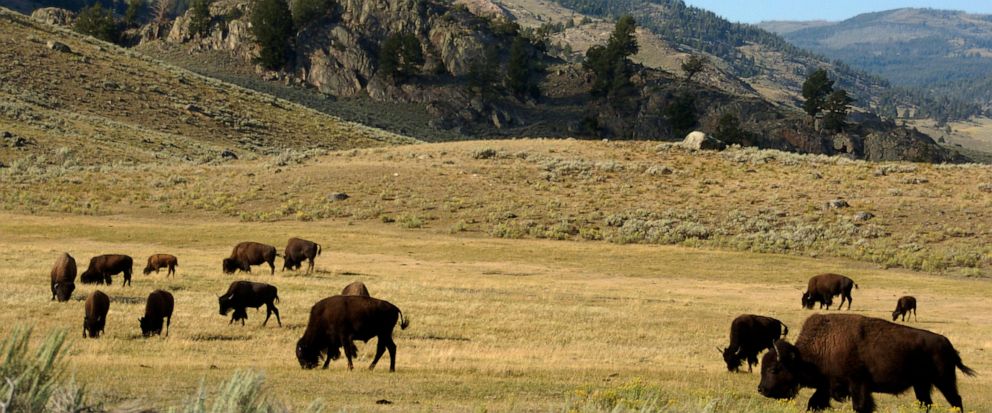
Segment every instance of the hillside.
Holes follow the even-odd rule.
[[[138,163],[161,161],[208,162],[221,159],[221,153],[228,148],[241,157],[280,153],[288,150],[303,156],[307,150],[329,150],[377,146],[414,141],[405,137],[341,120],[274,97],[206,78],[112,45],[59,28],[36,22],[20,14],[0,8],[0,130],[4,135],[0,149],[0,163],[17,168],[51,165],[83,164]],[[69,47],[69,53],[47,48],[47,42],[59,42]]]
[[[822,22],[795,22],[787,26],[780,22],[763,23],[758,26],[780,33],[787,41],[831,58],[841,60],[857,68],[878,74],[896,85],[931,90],[938,96],[952,97],[979,104],[988,110],[992,104],[992,91],[989,87],[992,68],[992,16],[945,10],[905,8],[859,15],[843,21],[826,24]]]

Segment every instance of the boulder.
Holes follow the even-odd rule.
[[[680,145],[688,149],[699,150],[722,150],[726,148],[726,144],[723,142],[711,136],[699,131],[693,131],[686,136]]]
[[[77,15],[76,13],[65,9],[53,7],[35,9],[31,14],[31,18],[52,25],[69,27],[74,25]]]
[[[238,157],[235,152],[229,149],[225,149],[225,150],[221,152],[220,156],[225,159],[237,160],[239,158]]]
[[[56,51],[66,53],[70,53],[72,52],[71,48],[63,43],[56,41],[51,41],[51,40],[47,42],[47,48]]]
[[[849,204],[846,200],[842,199],[835,199],[827,202],[827,206],[832,209],[837,209],[846,208],[850,206]]]
[[[875,217],[875,215],[869,212],[865,212],[863,211],[856,214],[855,213],[854,219],[857,221],[867,221]]]
[[[351,197],[347,194],[342,192],[337,192],[329,195],[327,196],[328,200],[335,201],[341,201],[349,199]]]

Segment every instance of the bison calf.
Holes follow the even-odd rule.
[[[87,270],[82,273],[80,278],[83,283],[112,284],[112,276],[123,272],[124,281],[122,286],[130,285],[133,267],[133,261],[131,257],[126,255],[112,254],[102,255],[91,258]]]
[[[958,353],[946,337],[927,331],[893,323],[885,320],[847,314],[817,315],[808,317],[794,346],[782,339],[778,341],[762,360],[762,375],[758,390],[763,396],[781,399],[794,399],[801,387],[815,388],[814,392],[807,405],[808,410],[822,410],[830,407],[830,398],[840,401],[851,397],[854,410],[859,413],[870,413],[876,409],[872,393],[900,394],[912,387],[919,402],[928,408],[932,405],[931,390],[935,385],[952,406],[964,411],[956,382],[956,368],[968,375],[975,375],[974,371],[964,365]]]
[[[167,277],[175,275],[175,269],[178,265],[178,260],[175,256],[167,254],[155,254],[148,257],[147,264],[143,271],[143,275],[148,275],[153,271],[158,273],[161,268],[167,268]]]
[[[788,334],[788,327],[780,321],[769,317],[754,315],[741,315],[733,320],[730,333],[730,345],[722,350],[718,348],[721,353],[729,371],[733,372],[738,370],[743,360],[747,360],[749,373],[753,366],[758,364],[757,356],[761,352],[772,347],[775,341]]]
[[[174,299],[171,293],[163,290],[156,290],[149,294],[146,302],[145,315],[139,319],[143,337],[149,337],[152,335],[160,335],[163,327],[163,317],[165,320],[166,338],[169,333],[169,328],[174,307]]]
[[[319,301],[312,307],[306,331],[297,343],[296,354],[302,368],[311,369],[317,366],[322,355],[326,356],[323,368],[327,368],[331,360],[340,358],[340,348],[344,348],[349,370],[353,368],[352,358],[356,356],[353,341],[358,340],[365,342],[374,337],[378,337],[376,354],[368,369],[373,369],[387,348],[390,358],[390,372],[395,371],[395,361],[396,346],[392,339],[393,329],[399,319],[401,329],[407,329],[409,322],[397,307],[388,302],[369,297],[357,296],[332,296]]]
[[[276,251],[275,247],[268,245],[255,242],[241,242],[235,246],[230,257],[224,259],[222,264],[223,272],[230,274],[239,270],[245,272],[251,272],[251,266],[266,263],[270,266],[270,274],[274,274]]]
[[[63,253],[57,259],[51,271],[51,282],[52,300],[56,299],[60,302],[64,302],[70,299],[75,287],[75,281],[77,273],[76,263],[73,257],[67,253]]]
[[[293,270],[299,269],[304,260],[308,260],[308,268],[306,273],[310,273],[314,268],[314,259],[321,254],[321,249],[320,245],[310,241],[294,237],[289,239],[284,251],[284,270],[288,269]]]
[[[83,326],[83,337],[98,338],[104,330],[107,316],[110,304],[110,299],[106,294],[98,290],[96,290],[89,295],[85,303],[85,314]]]
[[[274,313],[281,328],[281,322],[279,312],[274,303],[279,300],[277,288],[269,284],[246,281],[234,281],[225,294],[218,297],[220,314],[226,316],[228,312],[233,311],[230,324],[241,319],[242,326],[247,318],[246,307],[259,308],[262,304],[266,305],[267,313],[262,325],[265,326],[270,317]]]
[[[365,284],[359,281],[357,281],[348,285],[342,290],[341,295],[348,296],[361,296],[370,297],[370,294]]]
[[[915,297],[909,296],[904,296],[898,299],[896,310],[895,308],[892,314],[892,321],[897,321],[895,320],[901,315],[904,322],[908,313],[912,312],[914,319],[918,321],[916,318],[916,308],[917,306]]]
[[[802,295],[802,306],[808,309],[812,309],[814,304],[819,302],[821,310],[825,306],[829,311],[834,296],[840,295],[842,298],[837,310],[841,310],[846,299],[849,311],[853,300],[851,296],[852,289],[858,288],[857,284],[850,278],[842,275],[828,273],[814,276],[809,279],[807,291]]]

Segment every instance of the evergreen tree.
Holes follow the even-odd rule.
[[[77,32],[110,42],[116,42],[118,37],[118,28],[111,10],[103,8],[100,2],[95,2],[92,6],[82,9],[77,18],[74,28]]]
[[[189,27],[191,33],[200,36],[206,36],[209,32],[209,28],[211,20],[210,12],[209,10],[210,0],[192,0],[189,14],[190,18]]]
[[[584,67],[594,73],[595,77],[591,92],[597,96],[623,97],[623,92],[630,92],[630,85],[631,64],[627,58],[637,52],[639,48],[634,34],[637,24],[631,16],[623,16],[617,22],[614,30],[605,46],[593,46],[587,52]]]
[[[665,115],[671,126],[672,130],[676,137],[683,137],[689,133],[698,123],[696,112],[694,95],[684,92],[677,95],[665,110]]]
[[[296,28],[301,29],[308,25],[309,23],[326,15],[332,9],[333,3],[329,0],[292,0],[291,5],[294,24]]]
[[[473,62],[469,69],[468,78],[469,87],[481,98],[483,102],[489,102],[496,96],[498,89],[496,85],[499,79],[499,63],[497,50],[493,47],[488,47],[485,51],[484,57]]]
[[[516,36],[513,41],[509,53],[509,58],[507,64],[505,85],[509,91],[518,97],[532,97],[537,98],[540,94],[539,86],[535,76],[538,69],[536,64],[529,51],[530,42],[523,36]]]
[[[829,79],[828,75],[825,69],[819,68],[807,78],[802,87],[802,96],[806,99],[803,104],[803,108],[809,116],[814,117],[821,112],[825,103],[826,99],[833,91],[833,87],[834,81]]]
[[[274,70],[283,68],[289,62],[292,52],[292,39],[294,32],[290,11],[286,0],[257,0],[254,5],[251,17],[252,30],[261,48],[258,62],[266,68]]]
[[[753,145],[752,137],[750,133],[741,128],[740,120],[737,116],[728,112],[721,115],[718,121],[714,137],[728,144],[737,144],[743,146],[749,146]]]
[[[423,64],[424,60],[419,39],[415,35],[408,33],[403,34],[395,33],[387,37],[380,47],[379,60],[379,69],[395,83],[401,83],[417,73],[419,66]]]
[[[706,58],[697,54],[691,54],[687,59],[682,62],[681,67],[686,76],[685,81],[690,82],[693,77],[704,69],[708,62]]]
[[[854,101],[845,90],[840,89],[831,93],[826,100],[823,108],[825,112],[824,121],[824,129],[840,132],[844,130],[846,126],[846,120],[850,106]]]
[[[124,22],[126,26],[133,26],[138,24],[138,18],[144,8],[145,4],[144,0],[126,0],[127,6],[124,16]]]

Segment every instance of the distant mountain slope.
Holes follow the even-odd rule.
[[[905,8],[859,15],[844,21],[828,24],[817,22],[793,22],[790,26],[780,22],[762,23],[761,27],[778,32],[795,45],[848,63],[861,69],[876,73],[897,85],[933,90],[936,95],[975,101],[988,107],[992,98],[992,15],[978,15],[957,11]]]
[[[341,149],[377,146],[414,140],[379,130],[348,122],[266,95],[200,76],[129,51],[64,29],[37,22],[23,15],[0,8],[0,134],[0,161],[9,165],[30,156],[51,161],[59,151],[72,151],[82,163],[141,162],[159,160],[207,161],[219,158],[222,150],[231,149],[238,155],[276,153],[288,149]],[[72,51],[58,51],[48,47],[49,42],[61,42]]]

